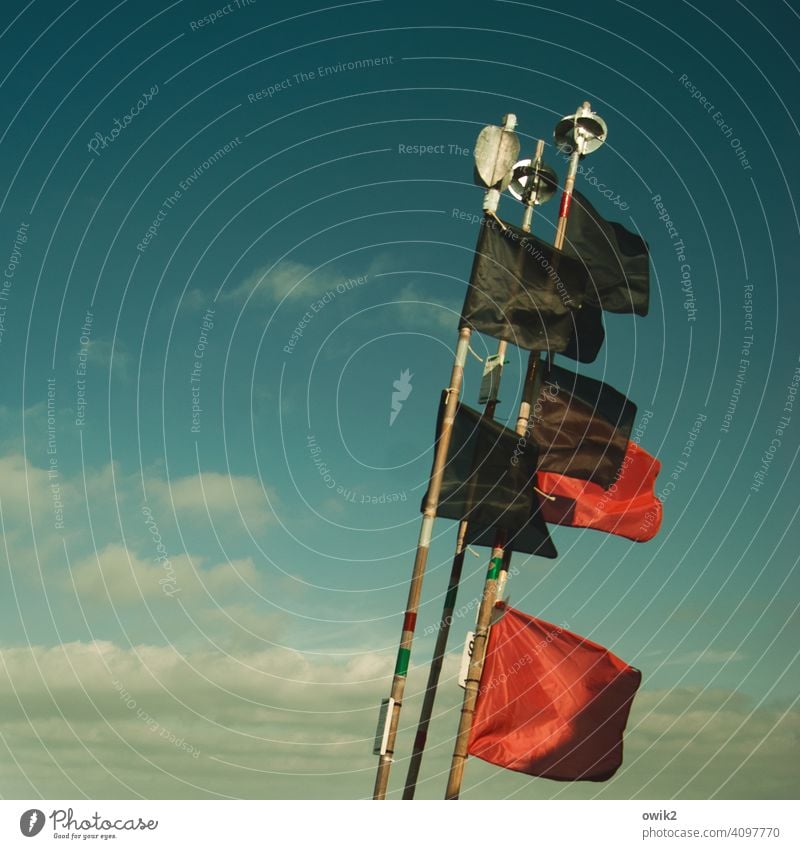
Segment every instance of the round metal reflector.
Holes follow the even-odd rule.
[[[511,182],[508,187],[509,193],[517,200],[524,202],[526,193],[535,193],[535,204],[540,205],[551,199],[557,191],[557,175],[551,167],[540,163],[538,169],[531,159],[525,159],[517,162],[513,169]]]
[[[591,110],[581,107],[575,114],[566,116],[559,121],[554,132],[554,137],[556,145],[560,151],[566,154],[570,154],[577,150],[582,156],[596,151],[606,140],[607,134],[607,126],[604,120]]]

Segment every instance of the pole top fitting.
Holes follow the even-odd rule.
[[[517,124],[517,116],[513,113],[508,113],[503,116],[503,129],[510,131],[512,131],[516,128]]]
[[[554,133],[555,144],[562,153],[569,154],[576,152],[581,156],[594,152],[607,140],[607,125],[601,117],[592,111],[589,103],[585,102],[573,115],[566,116],[557,123]]]

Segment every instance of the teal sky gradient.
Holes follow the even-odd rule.
[[[508,589],[513,605],[600,642],[644,671],[621,772],[604,786],[558,785],[469,761],[465,789],[468,797],[796,797],[797,706],[797,455],[800,448],[800,402],[786,401],[800,374],[796,113],[798,11],[796,3],[652,4],[643,8],[609,0],[560,8],[524,3],[369,2],[281,7],[257,0],[198,28],[213,6],[202,2],[77,3],[8,3],[0,30],[4,61],[0,194],[0,260],[8,281],[0,347],[4,390],[0,402],[0,642],[2,686],[0,792],[4,797],[367,797],[374,777],[371,744],[378,702],[388,692],[430,464],[437,400],[448,379],[481,206],[481,190],[472,183],[472,147],[481,127],[513,111],[525,155],[544,137],[547,158],[563,180],[565,165],[551,146],[553,125],[586,98],[609,125],[608,143],[588,159],[576,185],[603,215],[643,234],[652,250],[652,291],[649,317],[606,315],[607,342],[596,362],[579,370],[614,385],[638,404],[643,446],[663,463],[657,492],[671,480],[696,420],[703,419],[689,458],[665,499],[662,533],[643,546],[592,531],[553,528],[559,559],[516,558]],[[414,647],[401,742],[408,750],[452,556],[455,524],[437,522]],[[452,677],[473,611],[456,620],[420,796],[440,798],[460,693]],[[497,418],[513,427],[527,353],[510,345]],[[163,727],[201,750],[199,758],[157,736],[120,699],[115,680]],[[470,606],[480,593],[488,552],[468,557],[458,602]],[[390,427],[392,382],[410,369],[412,391]],[[743,383],[738,384],[747,297],[752,299],[753,337]],[[475,406],[482,367],[469,358],[463,399]],[[557,202],[536,212],[534,231],[551,241]],[[682,261],[653,198],[660,198],[686,250]],[[689,266],[694,315],[687,310],[680,266]],[[505,195],[500,214],[517,224],[522,208]],[[163,562],[142,506],[150,510],[169,562]],[[442,146],[424,157],[401,152],[398,145]],[[478,335],[472,349],[484,358],[497,342]],[[375,67],[318,71],[366,59]],[[778,437],[760,487],[754,477]],[[397,764],[391,789],[397,794],[406,766]],[[739,399],[727,428],[724,417],[735,390]]]

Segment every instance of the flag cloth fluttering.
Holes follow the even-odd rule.
[[[570,345],[575,332],[574,312],[579,310],[589,283],[588,274],[582,262],[544,242],[524,230],[509,224],[501,224],[490,218],[483,218],[467,293],[462,311],[461,325],[530,350],[561,352]]]
[[[483,534],[493,539],[495,528],[505,529],[511,538],[523,529],[518,544],[533,547],[540,556],[555,557],[556,553],[545,524],[538,511],[538,500],[533,489],[536,479],[538,452],[535,442],[523,440],[515,433],[501,424],[482,416],[479,412],[460,404],[457,409],[445,466],[436,516],[457,520],[467,520],[472,530],[474,544],[493,544],[480,542],[476,535]],[[427,494],[421,504],[423,510]]]
[[[468,753],[497,766],[532,775],[564,781],[588,780],[600,782],[611,777],[622,763],[623,734],[634,696],[641,682],[641,673],[601,646],[564,629],[509,607],[491,628]]]
[[[583,260],[589,272],[589,287],[586,292],[585,302],[608,311],[619,313],[635,313],[641,316],[647,315],[649,304],[649,250],[646,242],[619,223],[606,221],[580,192],[574,191],[566,228],[565,253]]]
[[[637,408],[629,399],[609,385],[557,366],[552,366],[541,383],[531,414],[533,437],[539,448],[539,470],[592,481],[606,489],[616,480],[625,457]]]
[[[596,359],[605,339],[605,330],[602,317],[602,310],[584,301],[581,308],[572,313],[573,322],[572,337],[567,347],[560,353],[578,362],[591,363]]]
[[[548,532],[544,515],[534,502],[533,514],[525,524],[511,530],[506,530],[504,542],[504,550],[550,558],[557,558],[557,551]],[[493,547],[496,539],[496,529],[492,527],[485,527],[471,521],[464,541],[467,545]]]
[[[546,522],[575,527],[590,528],[625,537],[636,542],[646,542],[656,535],[661,525],[663,510],[661,501],[655,496],[655,482],[661,468],[660,462],[634,442],[629,442],[619,477],[607,490],[586,480],[545,472],[538,474],[538,488],[556,500],[542,499],[541,515]]]

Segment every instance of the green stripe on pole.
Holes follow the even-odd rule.
[[[454,585],[449,587],[446,594],[444,603],[444,607],[450,610],[454,609],[457,594],[458,586]]]
[[[410,660],[410,649],[404,648],[399,648],[395,671],[395,675],[403,676],[404,678],[407,674]]]
[[[503,558],[501,557],[496,557],[491,559],[490,563],[490,567],[487,573],[487,580],[497,580],[502,566]]]

